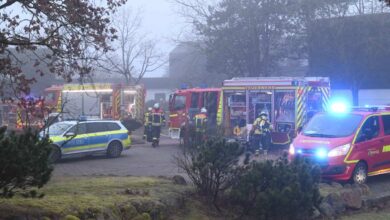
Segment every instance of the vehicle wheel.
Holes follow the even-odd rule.
[[[353,172],[352,179],[354,183],[360,184],[364,184],[367,180],[367,165],[363,162],[359,162],[355,167],[355,168]]]
[[[52,145],[51,148],[52,148],[49,156],[49,160],[51,163],[55,163],[59,161],[61,158],[61,152],[60,148],[54,145]]]
[[[152,143],[152,147],[155,148],[157,145],[156,141],[153,141]]]
[[[112,142],[111,142],[108,147],[107,152],[107,156],[110,158],[115,158],[120,157],[122,150],[122,144],[120,142],[116,141]]]

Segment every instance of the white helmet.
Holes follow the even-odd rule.
[[[201,110],[201,113],[207,113],[207,109],[203,107]]]
[[[152,111],[152,107],[150,107],[149,106],[148,111]]]
[[[160,107],[159,103],[155,103],[153,107],[155,109],[159,109]]]

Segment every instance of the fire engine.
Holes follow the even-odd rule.
[[[141,85],[129,86],[118,84],[96,83],[94,84],[73,84],[55,85],[45,89],[45,102],[51,113],[62,113],[64,119],[74,119],[83,116],[99,119],[112,119],[116,120],[133,119],[142,122],[144,113],[145,91],[144,87]]]
[[[316,112],[320,112],[326,109],[329,101],[330,93],[330,83],[329,78],[323,77],[266,77],[250,78],[234,78],[223,82],[221,97],[219,103],[217,118],[217,124],[223,128],[226,136],[232,136],[248,138],[254,120],[258,117],[261,112],[266,112],[270,121],[274,128],[271,134],[273,144],[285,145],[291,143],[291,138],[296,136],[297,130],[301,128]]]
[[[221,88],[192,88],[190,89],[186,89],[178,90],[170,96],[169,107],[170,114],[169,117],[170,124],[169,125],[169,133],[171,138],[175,139],[179,139],[181,131],[185,123],[193,119],[196,114],[199,113],[201,108],[204,107],[208,110],[208,115],[209,125],[216,125],[218,105],[221,92]]]
[[[28,127],[34,129],[40,129],[44,126],[45,110],[45,106],[43,97],[36,97],[29,95],[24,95],[15,100],[3,100],[0,105],[0,125],[5,126],[10,130],[16,131],[20,131]]]

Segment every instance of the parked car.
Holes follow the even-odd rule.
[[[105,154],[112,159],[120,156],[122,151],[131,148],[131,137],[130,133],[123,125],[120,121],[61,121],[63,122],[58,122],[50,126],[41,133],[42,136],[47,135],[53,143],[52,144],[53,150],[51,154],[51,160],[54,162],[59,160],[59,159],[76,155],[86,155]]]
[[[342,106],[342,111],[319,113],[314,116],[303,129],[291,145],[289,150],[290,158],[296,157],[298,155],[308,158],[321,166],[322,172],[322,176],[326,179],[341,181],[345,181],[352,180],[353,182],[361,184],[366,182],[368,176],[390,173],[390,107],[367,107],[353,108],[348,110]]]

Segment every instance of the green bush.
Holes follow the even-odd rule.
[[[320,170],[316,167],[304,160],[299,158],[289,163],[286,156],[276,161],[254,162],[245,168],[239,168],[240,173],[233,185],[230,193],[230,197],[234,205],[241,207],[244,215],[249,215],[254,216],[258,219],[304,219],[310,217],[313,211],[313,207],[319,206],[320,198],[318,185],[320,181]]]
[[[49,181],[51,173],[53,169],[49,162],[50,146],[50,141],[45,138],[40,138],[38,133],[30,130],[26,130],[21,134],[15,134],[13,131],[6,135],[6,128],[0,128],[0,135],[0,197],[12,197],[17,192],[28,192],[30,187],[36,187],[40,188]],[[35,195],[34,190],[29,192],[31,195]]]
[[[242,153],[243,151],[237,143],[228,143],[222,138],[217,137],[208,140],[197,148],[187,151],[183,151],[183,155],[176,157],[176,161],[179,167],[185,171],[194,184],[198,192],[202,195],[207,197],[218,209],[217,204],[220,193],[222,193],[231,186],[231,182],[235,175],[235,166],[238,162],[238,158]]]

